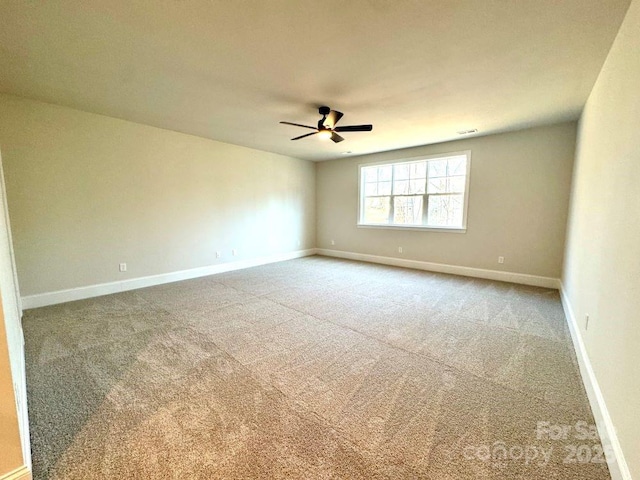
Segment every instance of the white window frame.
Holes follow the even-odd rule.
[[[382,161],[358,165],[358,199],[357,228],[388,229],[433,231],[459,233],[465,233],[467,229],[468,206],[471,164],[471,150],[450,152],[425,156],[414,157],[390,161]],[[364,184],[363,169],[366,167],[388,165],[394,166],[399,164],[412,163],[423,161],[431,161],[441,159],[445,159],[449,157],[466,155],[466,169],[465,184],[463,206],[463,217],[461,227],[418,225],[386,224],[370,224],[362,222],[364,207]],[[394,195],[390,195],[392,203]]]

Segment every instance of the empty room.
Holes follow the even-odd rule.
[[[0,480],[175,479],[477,479],[640,480],[640,135],[640,0],[389,1],[199,0],[62,0],[44,1],[2,0],[0,14]]]

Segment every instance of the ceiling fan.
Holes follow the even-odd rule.
[[[302,135],[291,139],[292,140],[297,140],[317,134],[321,138],[326,139],[330,139],[335,143],[341,142],[345,139],[337,133],[340,132],[349,132],[372,131],[373,126],[370,124],[366,125],[336,126],[339,120],[343,117],[343,113],[335,110],[331,110],[328,106],[321,106],[318,113],[323,116],[318,122],[316,127],[283,121],[279,122],[283,124],[295,126],[316,130],[314,132]]]

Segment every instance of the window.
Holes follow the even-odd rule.
[[[466,229],[466,214],[470,161],[470,152],[463,152],[388,164],[364,165],[360,166],[360,206],[359,225],[450,229],[461,230]]]

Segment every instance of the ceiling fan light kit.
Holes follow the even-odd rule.
[[[335,110],[331,110],[328,106],[321,106],[318,113],[323,117],[318,122],[316,127],[289,122],[283,121],[279,122],[282,124],[295,126],[315,130],[314,132],[309,133],[292,138],[291,140],[297,140],[317,134],[320,139],[330,139],[335,143],[343,142],[344,138],[337,132],[353,132],[372,131],[373,126],[369,124],[364,125],[336,126],[339,120],[343,117],[343,113]]]
[[[326,129],[323,129],[318,131],[318,137],[321,139],[326,140],[332,137],[332,133],[330,130]]]

